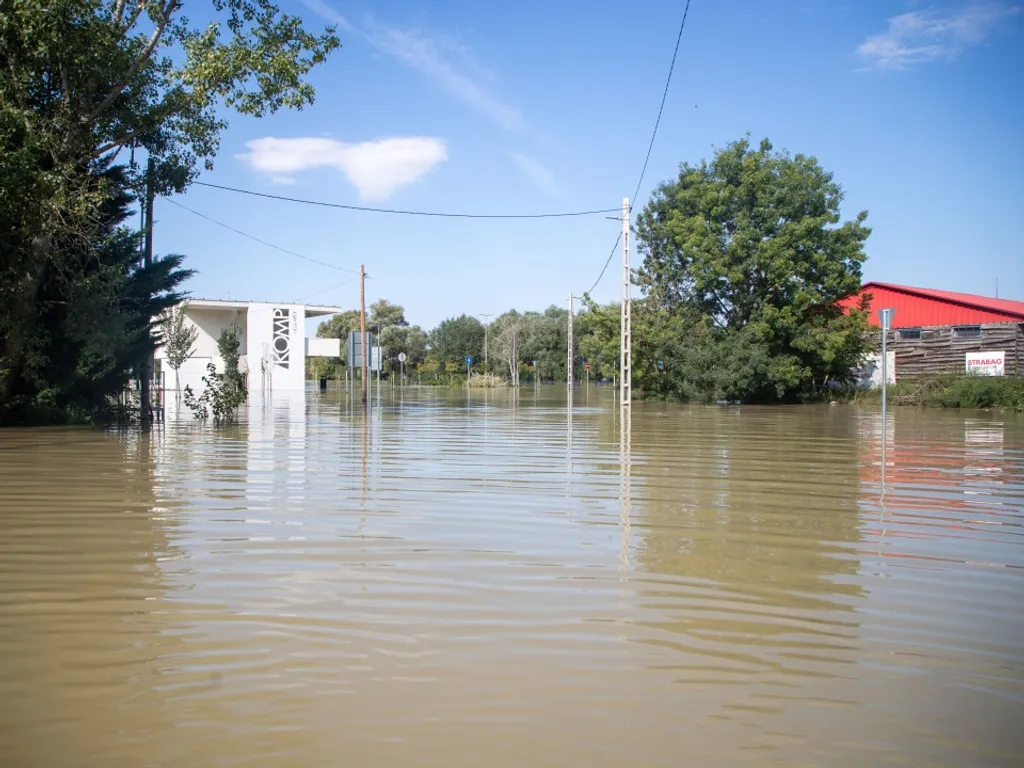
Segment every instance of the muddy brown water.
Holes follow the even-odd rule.
[[[1024,419],[1011,414],[897,409],[891,416],[883,488],[880,413],[857,407],[745,408],[635,404],[626,441],[606,389],[578,393],[570,415],[561,391],[534,393],[389,392],[368,419],[338,395],[275,399],[234,427],[218,430],[172,419],[149,434],[81,429],[0,431],[0,766],[444,766],[1021,765],[1024,738]]]

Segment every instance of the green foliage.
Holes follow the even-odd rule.
[[[521,345],[520,362],[531,367],[531,373],[545,379],[558,380],[565,380],[567,373],[567,335],[568,309],[551,305],[543,314],[528,312],[523,315],[526,326]],[[537,364],[536,369],[532,368],[534,360]]]
[[[504,374],[515,387],[519,381],[519,366],[522,359],[523,346],[528,332],[528,319],[513,309],[494,319],[487,330],[489,337],[489,346],[487,353],[492,367]]]
[[[621,305],[616,303],[599,305],[592,301],[589,296],[585,296],[583,302],[583,311],[574,319],[574,328],[579,354],[583,360],[590,362],[592,376],[599,379],[618,377],[620,358],[620,340],[621,326],[620,319]]]
[[[475,318],[464,314],[457,317],[446,319],[431,333],[430,341],[432,354],[446,367],[452,367],[457,371],[465,366],[465,357],[471,357],[476,361],[482,359],[485,334],[484,326]]]
[[[152,346],[150,319],[167,308],[174,287],[189,274],[180,270],[181,256],[167,257],[144,269],[137,264],[139,237],[119,228],[133,191],[142,187],[143,164],[135,164],[136,149],[153,161],[155,192],[183,191],[202,168],[211,168],[225,122],[225,106],[246,115],[263,116],[284,107],[300,108],[314,99],[305,75],[339,44],[331,29],[314,35],[268,0],[214,0],[196,7],[206,17],[195,25],[182,14],[182,0],[9,0],[0,11],[0,322],[0,423],[60,419],[99,408]],[[113,166],[120,152],[131,153],[128,166]]]
[[[206,421],[212,413],[215,424],[229,423],[235,420],[237,410],[247,399],[244,377],[239,368],[241,340],[241,329],[233,325],[222,330],[217,343],[219,354],[223,361],[224,369],[223,373],[218,373],[213,363],[207,364],[207,375],[201,378],[205,385],[204,390],[198,398],[188,385],[183,394],[185,404],[192,412],[195,418]]]
[[[1004,408],[1024,413],[1024,378],[1010,377],[968,376],[958,374],[950,374],[917,378],[898,382],[888,387],[887,397],[890,403],[895,405],[960,408]],[[881,388],[844,393],[856,402],[880,402]]]
[[[407,373],[417,368],[425,359],[428,341],[428,336],[419,326],[399,325],[386,326],[381,332],[380,341],[383,352],[386,369],[397,373],[401,367],[397,356],[403,352],[406,356],[404,367]]]
[[[475,389],[484,389],[503,388],[508,386],[508,382],[503,377],[496,374],[483,372],[485,373],[473,373],[469,380],[469,387]]]
[[[205,385],[201,395],[197,398],[191,387],[186,385],[183,395],[184,403],[192,412],[194,417],[200,420],[208,420],[212,414],[215,424],[223,424],[233,422],[236,417],[238,408],[245,400],[245,390],[237,386],[237,382],[226,372],[222,374],[217,372],[215,366],[212,362],[207,365],[207,375],[201,378]]]
[[[405,326],[409,325],[404,316],[404,308],[399,305],[392,304],[384,298],[371,304],[369,308],[367,323],[367,329],[380,329],[381,333],[385,329],[392,326]]]
[[[176,289],[192,273],[181,269],[182,256],[158,257],[149,268],[142,265],[139,253],[140,235],[124,227],[133,200],[123,168],[99,162],[86,175],[93,188],[106,188],[106,198],[98,210],[93,235],[87,238],[56,229],[43,247],[47,255],[36,264],[22,257],[25,243],[9,218],[0,222],[0,273],[18,264],[29,272],[0,281],[0,424],[65,421],[72,416],[108,410],[110,400],[117,397],[128,384],[131,366],[154,350],[159,333],[159,316],[184,297]],[[17,189],[0,194],[0,216],[17,206]]]
[[[870,233],[862,211],[855,220],[840,224],[841,189],[812,157],[775,152],[766,139],[755,149],[744,139],[719,150],[711,162],[681,166],[678,180],[661,185],[637,220],[636,231],[643,263],[637,279],[647,293],[641,325],[634,319],[634,339],[639,337],[646,321],[651,354],[682,354],[660,379],[651,379],[648,371],[634,365],[634,386],[661,395],[705,400],[725,398],[759,402],[791,401],[824,388],[829,381],[846,380],[865,351],[866,313],[862,309],[844,313],[835,303],[859,290],[864,243]]]
[[[194,346],[200,332],[196,326],[188,324],[187,319],[188,302],[184,302],[176,307],[171,307],[162,315],[161,320],[162,341],[165,348],[165,358],[168,365],[175,373],[175,389],[179,390],[178,378],[180,367],[193,356],[195,350]]]
[[[222,330],[217,342],[218,350],[224,366],[224,382],[231,389],[241,395],[240,403],[246,400],[246,393],[244,377],[240,370],[239,364],[241,355],[240,349],[241,345],[241,330],[236,324]]]
[[[160,188],[181,191],[202,164],[209,167],[217,150],[221,131],[227,126],[220,105],[259,118],[283,108],[301,108],[313,102],[314,88],[303,78],[339,44],[331,28],[318,35],[307,31],[298,17],[284,13],[270,0],[213,0],[202,9],[204,20],[195,24],[182,14],[183,0],[52,0],[6,2],[0,17],[0,49],[5,77],[0,80],[0,109],[8,125],[23,124],[25,135],[48,160],[36,171],[74,167],[125,147],[141,147],[157,159]]]

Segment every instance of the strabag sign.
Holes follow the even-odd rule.
[[[1004,376],[1005,351],[985,351],[987,352],[966,353],[966,371],[968,375]]]

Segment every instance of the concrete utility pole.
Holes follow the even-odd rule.
[[[149,157],[147,167],[145,214],[144,252],[143,256],[144,265],[147,269],[152,265],[153,253],[153,216],[155,192],[154,185],[154,159]],[[140,422],[146,424],[152,420],[151,387],[151,381],[154,364],[154,358],[153,351],[148,351],[141,367],[140,374]]]
[[[366,319],[365,296],[365,270],[364,265],[360,265],[360,343],[361,365],[361,401],[364,407],[366,406],[368,397],[368,352],[366,340]]]
[[[573,296],[570,291],[568,308],[569,308],[567,324],[567,389],[571,392],[573,385]]]
[[[477,313],[485,319],[485,344],[484,348],[485,358],[485,372],[489,372],[488,348],[489,326],[489,318],[494,314]]]
[[[623,245],[622,268],[622,294],[620,328],[620,407],[624,409],[631,405],[631,274],[629,244],[630,228],[630,206],[628,198],[623,198],[622,207],[622,241]]]

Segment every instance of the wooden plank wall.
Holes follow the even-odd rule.
[[[981,337],[972,339],[954,339],[952,326],[924,327],[920,340],[897,340],[895,330],[889,332],[887,343],[895,355],[896,380],[929,374],[946,373],[965,373],[965,356],[967,352],[1002,351],[1006,352],[1005,365],[1006,375],[1024,376],[1024,325],[1007,323],[981,325]]]

